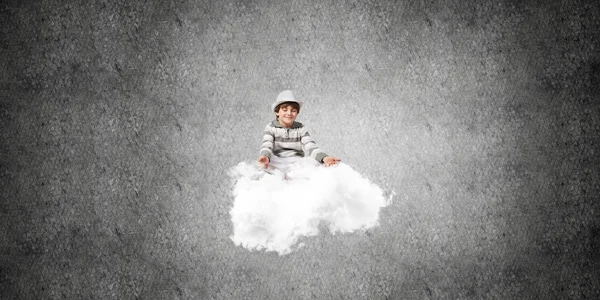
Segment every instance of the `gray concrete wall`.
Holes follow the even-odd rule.
[[[78,4],[68,1],[4,1],[0,6],[0,137],[0,297],[4,299],[527,299],[588,299],[600,296],[599,140],[600,124],[600,5],[598,1],[479,1],[473,5],[462,1],[97,1]],[[309,125],[321,148],[338,156],[381,187],[397,193],[393,204],[382,211],[379,227],[367,232],[343,235],[324,234],[304,240],[306,247],[286,256],[245,250],[232,244],[229,211],[233,202],[227,169],[240,161],[256,159],[263,127],[272,117],[268,107],[279,91],[289,88],[308,103],[297,119]]]

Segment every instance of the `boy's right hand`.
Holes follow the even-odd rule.
[[[268,169],[269,159],[268,157],[263,155],[258,158],[258,161],[259,165],[260,165],[266,169],[267,167]]]

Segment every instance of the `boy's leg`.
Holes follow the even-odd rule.
[[[272,156],[271,160],[269,164],[269,169],[273,168],[278,170],[282,173],[284,174],[290,171],[291,166],[297,161],[301,159],[300,157],[296,157],[280,158],[276,156]]]
[[[281,176],[284,180],[288,180],[287,174],[290,170],[291,166],[301,158],[299,157],[280,158],[276,156],[272,156],[271,160],[269,163],[268,168],[263,168],[262,170],[267,173],[272,175]]]
[[[303,157],[297,161],[290,167],[290,171],[287,173],[289,178],[309,178],[312,173],[316,167],[320,166],[320,163],[311,157]]]

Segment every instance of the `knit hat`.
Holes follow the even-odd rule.
[[[300,109],[304,103],[305,102],[296,99],[291,90],[286,90],[278,94],[276,101],[272,104],[271,108],[274,112],[277,106],[282,103],[287,102],[293,102],[298,103]]]

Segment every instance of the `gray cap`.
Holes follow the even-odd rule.
[[[296,99],[291,90],[285,90],[278,94],[276,101],[272,104],[271,109],[274,111],[277,106],[282,103],[287,102],[293,102],[298,103],[298,104],[300,108],[303,106],[304,102]]]

